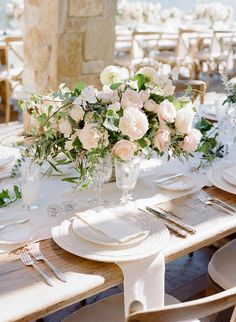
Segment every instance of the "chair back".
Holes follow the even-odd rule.
[[[176,322],[189,321],[204,318],[227,309],[236,305],[236,287],[211,296],[196,300],[167,306],[163,308],[145,312],[141,310],[142,306],[140,302],[135,302],[131,303],[130,310],[130,314],[126,321],[127,322]],[[236,318],[235,309],[231,318],[230,322],[235,322]]]
[[[179,80],[174,82],[175,90],[176,93],[181,93],[185,91],[188,87],[189,86],[191,86],[192,90],[192,98],[194,102],[199,98],[201,104],[205,103],[204,102],[204,96],[206,92],[206,83],[203,81],[197,80],[193,80],[185,81]]]
[[[20,80],[23,69],[23,44],[22,37],[20,36],[10,36],[5,38],[6,48],[6,65],[7,71],[9,78],[11,75],[11,70],[13,69],[17,69],[17,74],[15,71],[14,76],[15,80]]]

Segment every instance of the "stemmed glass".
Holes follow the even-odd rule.
[[[236,134],[236,106],[227,102],[224,103],[223,99],[221,96],[220,98],[216,100],[216,113],[218,122],[218,126],[220,130],[220,138],[222,142],[223,142],[225,146],[224,153],[224,160],[227,164],[228,161],[227,156],[230,144],[234,143],[234,142]]]
[[[128,161],[122,161],[116,160],[115,163],[115,167],[116,183],[118,188],[122,190],[122,196],[120,200],[120,204],[122,205],[126,205],[132,197],[129,193],[130,190],[134,189],[137,181],[139,170],[139,166],[140,164],[139,159],[135,158],[137,159],[126,160]]]
[[[97,162],[93,176],[93,181],[95,185],[95,198],[89,200],[89,203],[93,202],[92,203],[100,205],[106,203],[107,201],[102,199],[101,194],[102,188],[102,184],[106,182],[111,178],[112,172],[112,159],[109,153],[105,153],[107,154],[102,158],[98,158]]]

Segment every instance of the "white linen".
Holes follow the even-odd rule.
[[[104,234],[114,240],[114,239],[120,243],[124,243],[132,239],[132,240],[139,237],[143,236],[144,237],[148,235],[150,231],[143,231],[136,227],[127,223],[116,215],[111,213],[110,209],[101,208],[97,208],[93,210],[89,210],[75,214],[93,229],[103,233]],[[115,209],[120,213],[122,209]],[[123,211],[125,211],[125,208],[123,208]]]
[[[122,270],[124,277],[124,294],[125,312],[125,316],[127,316],[129,311],[129,307],[131,303],[135,300],[141,301],[144,306],[144,310],[150,310],[155,308],[164,306],[164,282],[165,268],[164,257],[161,251],[160,253],[151,256],[141,260],[122,263],[117,263]]]
[[[152,206],[159,203],[167,201],[192,193],[209,184],[209,182],[206,175],[201,173],[195,174],[190,172],[188,163],[184,164],[177,160],[169,162],[154,158],[150,160],[142,160],[140,174],[136,187],[132,192],[132,195],[137,207],[142,207],[146,205]],[[59,224],[62,220],[71,216],[71,213],[63,214],[57,217],[48,216],[47,207],[51,204],[60,204],[65,201],[72,200],[78,204],[78,209],[84,210],[92,207],[86,203],[88,199],[94,196],[94,191],[93,187],[86,191],[73,192],[71,184],[63,182],[58,177],[43,178],[41,183],[39,204],[41,208],[30,211],[23,209],[20,201],[6,208],[0,208],[0,223],[11,222],[16,219],[29,217],[31,223],[37,225],[38,235],[38,240],[51,238],[51,228]],[[184,191],[168,191],[161,188],[153,181],[161,176],[180,172],[189,175],[194,181],[195,185],[192,189]],[[121,196],[121,192],[116,186],[116,182],[104,184],[102,193],[111,204],[117,202]],[[13,248],[7,248],[0,244],[0,253],[12,250]],[[0,181],[0,189],[4,188],[3,182]]]

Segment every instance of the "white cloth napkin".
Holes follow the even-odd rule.
[[[164,282],[165,268],[164,257],[162,252],[159,253],[144,259],[116,264],[121,268],[124,276],[124,294],[125,316],[128,316],[130,304],[135,300],[142,302],[145,310],[150,310],[155,308],[164,306]]]
[[[236,165],[233,166],[228,168],[224,170],[224,174],[231,178],[236,185]]]
[[[89,210],[76,214],[79,218],[93,229],[101,232],[112,239],[117,241],[120,243],[124,243],[132,239],[132,240],[141,236],[146,237],[149,233],[149,231],[144,231],[132,225],[131,225],[112,213],[111,214],[111,209],[99,208],[100,209]],[[113,212],[122,212],[117,207]],[[128,212],[124,207],[124,211]]]

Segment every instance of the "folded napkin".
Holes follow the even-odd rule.
[[[116,263],[121,269],[123,273],[124,277],[124,294],[125,316],[128,317],[129,307],[132,302],[136,300],[142,302],[144,307],[144,311],[153,309],[164,306],[164,282],[165,268],[164,257],[162,252],[143,259],[121,263]]]
[[[235,183],[236,185],[236,165],[233,166],[228,168],[223,171],[225,175],[226,175],[232,179]]]
[[[116,211],[116,208],[110,209],[98,209],[88,210],[81,213],[76,213],[79,218],[93,229],[103,233],[105,235],[120,243],[124,243],[126,242],[142,236],[145,238],[150,232],[146,230],[144,231],[128,223],[122,219],[112,213]]]

